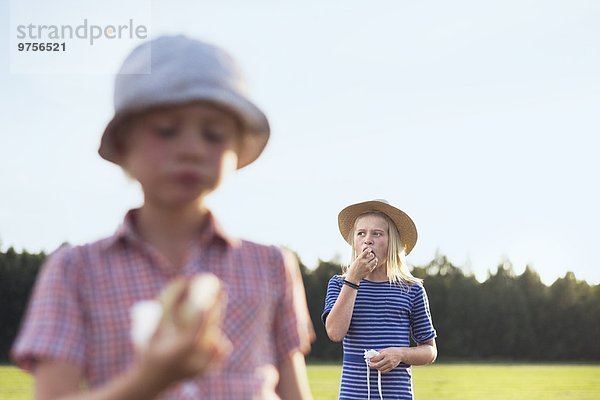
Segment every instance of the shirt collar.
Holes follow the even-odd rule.
[[[207,212],[198,240],[198,244],[204,247],[209,245],[216,241],[219,241],[231,248],[235,247],[239,245],[240,240],[227,234],[211,212],[207,210]],[[122,223],[113,235],[109,237],[106,243],[107,248],[112,246],[120,242],[127,242],[132,243],[138,241],[143,241],[136,230],[135,225],[135,220],[138,209],[131,209],[126,214]]]

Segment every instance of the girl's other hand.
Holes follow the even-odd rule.
[[[370,360],[369,365],[370,367],[378,370],[383,373],[389,372],[399,365],[402,361],[401,349],[399,348],[390,347],[379,351],[379,355],[373,356]]]

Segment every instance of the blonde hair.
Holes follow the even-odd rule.
[[[351,261],[353,261],[358,256],[354,243],[354,235],[357,221],[364,216],[369,215],[376,215],[382,217],[387,222],[388,228],[388,250],[386,262],[386,273],[390,283],[400,284],[398,285],[406,284],[410,285],[423,282],[423,280],[412,275],[408,267],[406,259],[406,246],[400,241],[400,235],[396,226],[392,219],[384,213],[377,211],[368,211],[359,215],[354,222],[354,224],[348,235],[348,242],[351,243],[352,251]],[[350,265],[343,267],[343,273],[345,274]]]

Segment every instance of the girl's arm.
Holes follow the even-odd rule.
[[[345,285],[343,285],[338,297],[333,307],[325,320],[325,326],[328,337],[335,342],[340,342],[347,333],[350,323],[357,294],[357,290]]]
[[[304,357],[300,351],[296,351],[291,356],[279,369],[280,376],[277,391],[278,395],[283,399],[298,400],[311,400],[312,396],[309,385]]]
[[[334,342],[338,342],[342,340],[348,331],[357,294],[357,290],[344,284],[335,303],[325,321],[325,326],[328,337]],[[354,284],[358,285],[362,279],[366,277],[371,272],[373,267],[377,265],[377,258],[371,259],[366,256],[372,251],[371,248],[367,248],[356,258],[346,272],[345,279]]]

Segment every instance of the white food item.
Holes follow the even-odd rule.
[[[202,273],[196,275],[189,279],[181,277],[170,282],[163,290],[156,300],[141,301],[134,304],[130,310],[131,320],[131,338],[136,350],[140,351],[145,349],[152,337],[160,326],[166,332],[172,332],[178,329],[188,329],[196,324],[200,313],[205,313],[208,323],[205,333],[199,339],[209,339],[218,335],[221,316],[224,305],[222,297],[220,293],[222,289],[221,281],[214,274]]]
[[[214,305],[216,301],[221,287],[219,279],[215,276],[211,274],[203,274],[194,278],[190,283],[188,297],[187,299],[188,305],[197,311],[208,309]]]
[[[379,352],[373,349],[369,350],[365,350],[364,352],[364,356],[365,360],[369,360],[371,358],[380,354]]]
[[[130,313],[132,322],[131,333],[131,338],[135,347],[138,349],[144,349],[147,345],[151,337],[153,336],[157,329],[162,316],[162,305],[157,301],[150,300],[137,302],[131,308]]]

